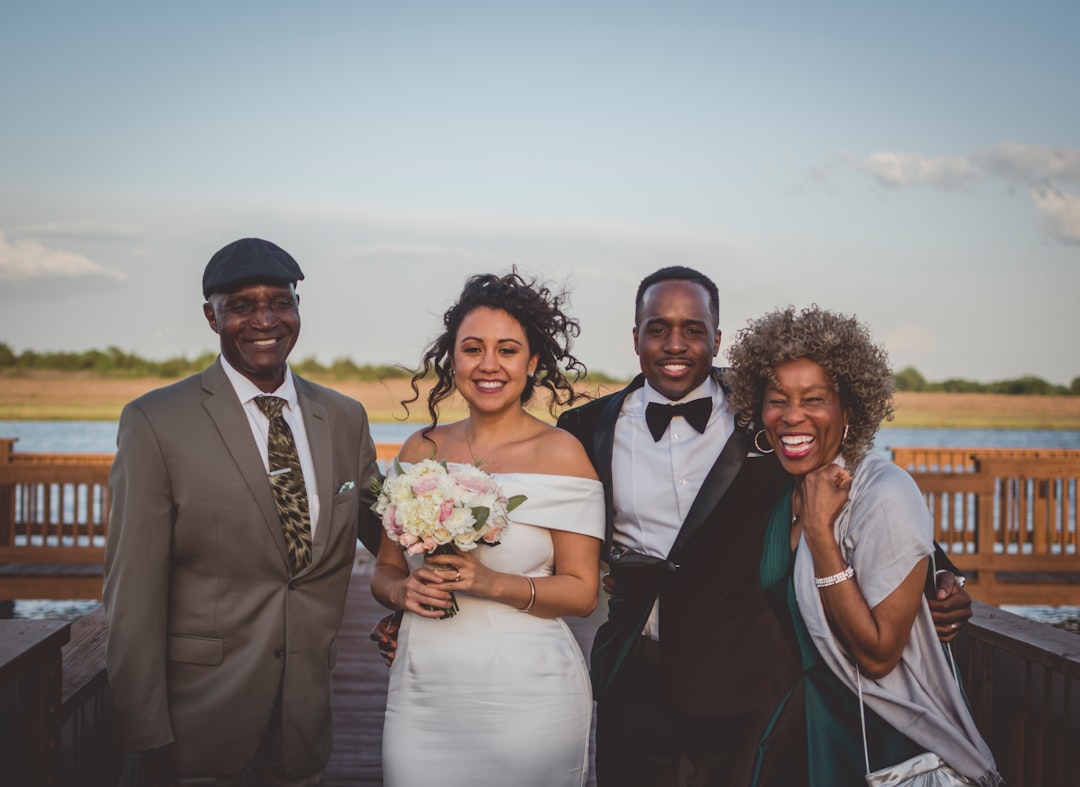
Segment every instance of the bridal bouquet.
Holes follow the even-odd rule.
[[[372,508],[380,518],[390,540],[399,544],[409,554],[450,554],[454,547],[469,552],[480,543],[496,546],[509,524],[508,514],[526,500],[523,494],[507,499],[493,477],[477,467],[463,464],[450,467],[444,462],[429,459],[413,464],[407,471],[394,459],[394,473],[383,482],[375,484],[376,500]],[[458,609],[455,599],[446,617],[452,617]]]

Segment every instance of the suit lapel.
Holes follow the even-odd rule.
[[[220,433],[229,453],[243,477],[283,558],[288,566],[288,553],[279,517],[264,465],[257,449],[244,411],[218,360],[203,373],[202,388],[210,394],[204,401],[204,406]]]
[[[312,561],[300,574],[305,573],[318,563],[330,541],[329,529],[332,523],[333,482],[334,478],[332,445],[329,420],[326,410],[317,400],[311,388],[306,381],[294,375],[294,380],[316,476],[320,507],[319,519],[315,526],[312,547]]]
[[[752,446],[750,432],[736,423],[733,432],[705,478],[704,482],[687,515],[669,554],[669,559],[673,559],[716,508],[741,468]],[[714,368],[713,373],[714,378],[727,394],[723,369]]]
[[[736,428],[707,475],[698,494],[691,507],[669,554],[669,559],[673,559],[715,509],[742,467],[752,444],[749,435],[745,430]]]
[[[611,396],[604,406],[598,418],[593,440],[593,453],[597,464],[596,469],[603,486],[605,494],[606,522],[606,545],[612,544],[613,534],[613,514],[614,510],[613,499],[612,466],[613,446],[616,424],[622,409],[626,396],[644,385],[644,375],[638,375],[625,388]]]

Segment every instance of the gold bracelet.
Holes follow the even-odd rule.
[[[536,588],[533,579],[527,575],[522,575],[528,582],[530,586],[530,599],[526,607],[519,610],[524,613],[528,613],[532,610],[536,600]]]

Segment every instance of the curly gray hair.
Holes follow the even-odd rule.
[[[821,309],[815,304],[798,312],[791,306],[749,321],[726,353],[732,367],[726,379],[730,388],[728,400],[742,426],[761,423],[762,404],[766,385],[775,382],[774,367],[786,361],[805,358],[820,364],[835,383],[843,406],[850,413],[848,433],[841,448],[844,459],[854,467],[872,446],[874,437],[881,423],[894,418],[893,381],[886,352],[872,341],[867,328],[855,318]]]

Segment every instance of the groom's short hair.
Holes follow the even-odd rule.
[[[640,283],[637,290],[635,304],[635,325],[639,325],[642,311],[644,293],[650,286],[664,281],[679,280],[691,282],[702,286],[708,294],[710,312],[714,322],[714,327],[718,327],[719,323],[718,294],[718,287],[709,277],[694,269],[685,266],[677,265],[662,268],[645,277]]]

